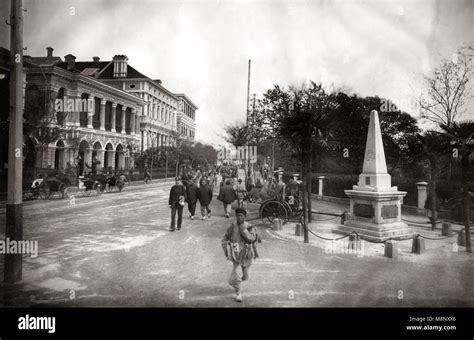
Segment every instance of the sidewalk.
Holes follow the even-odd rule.
[[[137,190],[146,187],[157,187],[175,184],[173,178],[169,178],[165,180],[163,177],[159,179],[155,179],[150,183],[146,184],[143,180],[135,181],[131,182],[126,185],[124,190]],[[7,193],[0,193],[0,208],[4,208],[6,204],[7,200]],[[73,195],[79,192],[78,186],[69,186],[68,189],[68,193]],[[30,202],[41,201],[41,199],[35,199],[37,200],[23,201],[26,202]]]

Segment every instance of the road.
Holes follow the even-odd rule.
[[[38,257],[24,256],[23,282],[13,285],[1,284],[3,305],[33,306],[182,307],[417,307],[474,306],[474,296],[471,281],[474,274],[472,262],[430,263],[409,263],[382,257],[359,257],[349,254],[325,254],[321,249],[275,237],[263,226],[257,226],[263,240],[259,247],[260,258],[252,266],[249,281],[244,283],[244,302],[239,304],[233,300],[233,289],[226,283],[232,265],[224,258],[220,241],[230,221],[225,218],[220,203],[214,199],[211,207],[213,214],[210,220],[189,220],[186,211],[182,231],[169,232],[168,184],[152,184],[129,188],[121,193],[105,194],[99,197],[77,197],[75,201],[59,200],[27,202],[24,207],[24,239],[38,241],[39,249]],[[250,217],[255,216],[258,205],[249,205]],[[5,226],[5,209],[0,211],[0,225]],[[3,277],[3,255],[0,255],[0,273]],[[3,226],[0,237],[4,238]]]

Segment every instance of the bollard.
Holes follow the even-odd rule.
[[[419,237],[419,235],[416,235],[413,239],[412,246],[412,250],[411,252],[415,254],[420,254],[424,253],[426,249],[425,246],[425,240]]]
[[[466,243],[465,230],[463,229],[459,231],[458,235],[457,242],[459,246],[466,246]]]
[[[398,245],[396,241],[390,240],[386,242],[385,241],[385,245],[384,256],[387,257],[394,259],[397,259],[398,257]]]
[[[273,221],[273,230],[278,230],[276,231],[282,230],[282,223],[281,219],[275,218]]]
[[[341,223],[343,226],[346,220],[347,222],[350,218],[350,213],[346,211],[341,215]]]
[[[301,236],[302,234],[302,225],[299,223],[297,223],[295,229],[295,235],[297,236]]]
[[[445,236],[449,237],[453,236],[452,228],[451,223],[445,222],[443,222],[442,225],[442,236]]]

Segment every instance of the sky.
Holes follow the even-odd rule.
[[[474,45],[474,0],[402,0],[345,0],[231,1],[191,0],[181,1],[157,0],[23,0],[27,11],[24,18],[24,44],[27,48],[26,54],[33,56],[46,56],[46,46],[54,47],[54,56],[76,55],[77,61],[91,60],[94,55],[108,61],[116,54],[126,54],[129,59],[129,64],[152,79],[161,79],[165,87],[176,93],[186,93],[199,108],[196,114],[196,140],[218,145],[222,144],[225,126],[245,119],[246,107],[248,60],[252,59],[250,85],[250,93],[260,95],[275,84],[286,87],[314,80],[329,88],[343,88],[348,93],[355,93],[362,96],[378,96],[390,99],[412,115],[417,116],[417,99],[424,90],[423,77],[430,74],[443,58],[451,58],[459,46]],[[4,23],[0,32],[0,45],[9,49],[9,29]],[[3,24],[9,17],[9,1],[1,0],[0,5],[0,19]]]

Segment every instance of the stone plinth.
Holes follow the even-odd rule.
[[[367,239],[377,241],[382,241],[394,237],[402,239],[411,238],[415,232],[409,226],[401,220],[401,208],[402,200],[407,192],[396,191],[378,192],[351,190],[344,191],[350,198],[350,212],[347,219],[344,224],[337,227],[333,232],[340,234],[348,234],[355,232]]]

